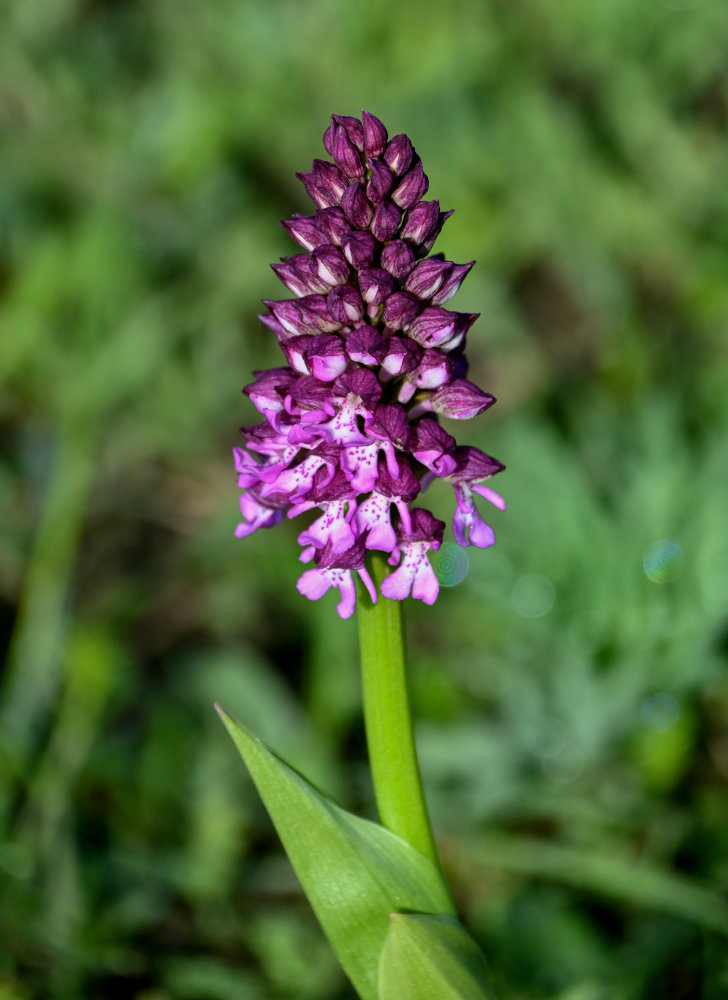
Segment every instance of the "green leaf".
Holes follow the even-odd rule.
[[[454,913],[448,889],[434,865],[405,841],[376,824],[350,814],[336,804],[218,707],[219,712],[255,783],[306,894],[338,958],[363,1000],[378,1000],[377,973],[380,955],[388,934],[391,913],[404,910],[433,913]]]
[[[488,971],[481,951],[459,922],[452,917],[414,913],[391,913],[390,927],[380,959],[379,972],[379,1000],[492,1000],[493,996],[488,985]]]

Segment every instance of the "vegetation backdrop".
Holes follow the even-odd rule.
[[[728,70],[728,6],[715,0],[548,0],[337,3],[320,0],[25,0],[5,4],[0,42],[0,299],[0,623],[6,655],[0,685],[0,997],[4,1000],[342,1000],[352,995],[310,913],[259,801],[211,706],[217,699],[348,808],[374,815],[362,737],[354,624],[337,619],[333,594],[313,605],[297,594],[295,523],[236,542],[237,492],[229,452],[253,410],[240,392],[252,369],[280,363],[275,339],[256,320],[260,300],[280,292],[268,264],[294,249],[277,221],[310,205],[294,175],[318,155],[329,114],[371,111],[412,138],[430,176],[430,195],[455,212],[437,245],[451,260],[478,260],[456,306],[483,314],[469,337],[474,377],[500,401],[463,436],[508,464],[498,484],[508,501],[494,550],[471,552],[467,576],[429,609],[407,602],[408,634],[423,771],[446,868],[467,925],[487,952],[500,1000],[720,1000],[728,995],[728,795],[728,535],[724,513],[728,467]],[[433,505],[447,519],[452,501],[444,490]]]

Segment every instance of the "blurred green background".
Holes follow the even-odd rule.
[[[446,867],[466,923],[488,954],[500,1000],[637,1000],[728,997],[728,677],[727,673],[728,287],[728,6],[715,0],[561,0],[329,3],[318,0],[25,0],[4,5],[1,45],[0,616],[6,657],[0,689],[0,999],[279,1000],[351,998],[233,748],[211,708],[216,698],[347,807],[373,816],[360,717],[355,626],[336,617],[333,595],[313,605],[296,594],[298,522],[236,542],[237,493],[229,452],[254,411],[240,393],[252,369],[281,363],[274,339],[256,320],[260,298],[284,297],[268,263],[296,251],[277,222],[311,206],[294,175],[318,155],[329,114],[371,111],[413,139],[430,178],[430,195],[455,212],[436,247],[453,260],[478,260],[454,307],[483,314],[469,337],[473,378],[500,399],[494,410],[456,432],[508,464],[498,482],[510,509],[494,516],[497,547],[470,553],[469,574],[431,609],[407,603],[409,643],[424,776]],[[432,509],[449,520],[452,491],[433,489]]]

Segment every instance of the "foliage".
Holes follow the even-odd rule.
[[[292,171],[308,167],[332,111],[357,114],[365,107],[411,136],[428,167],[432,194],[455,213],[441,239],[448,259],[478,261],[457,306],[484,314],[469,336],[474,375],[500,398],[476,443],[509,464],[499,483],[510,507],[497,521],[496,549],[471,556],[469,574],[431,609],[408,606],[409,647],[425,783],[458,909],[488,955],[499,1000],[646,1000],[696,995],[715,1000],[726,991],[728,688],[725,671],[728,546],[723,499],[728,468],[727,245],[727,7],[704,0],[594,5],[585,0],[356,4],[28,0],[5,11],[0,50],[0,126],[3,131],[0,373],[0,609],[7,654],[0,691],[0,996],[9,1000],[112,998],[215,1000],[351,996],[211,705],[217,699],[346,808],[373,817],[362,743],[354,626],[337,620],[333,598],[311,605],[295,592],[294,525],[235,543],[236,497],[228,450],[252,412],[238,394],[251,369],[277,363],[276,347],[254,316],[278,285],[266,262],[292,250],[276,220],[308,207]],[[432,500],[450,513],[445,491]]]

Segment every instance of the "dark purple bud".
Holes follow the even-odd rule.
[[[278,431],[266,420],[256,425],[240,427],[240,432],[246,439],[246,443],[247,447],[264,454],[271,452],[271,446],[275,450],[278,445],[280,440]]]
[[[352,393],[360,398],[365,406],[370,410],[374,409],[382,394],[382,387],[375,375],[366,368],[358,368],[345,373],[336,380],[335,389],[342,396]]]
[[[387,145],[383,155],[384,160],[395,176],[401,176],[409,167],[412,161],[414,154],[414,150],[411,142],[406,135],[402,134],[393,137]]]
[[[426,349],[417,367],[408,377],[418,389],[436,389],[444,385],[450,380],[455,366],[453,360],[446,354],[436,349]]]
[[[451,453],[457,446],[456,439],[445,430],[438,422],[435,416],[425,416],[412,426],[413,442],[413,454],[425,450],[431,450],[435,448],[440,454]]]
[[[316,185],[328,200],[326,204],[319,207],[329,207],[338,205],[348,184],[348,180],[336,166],[324,160],[316,159],[313,163],[312,171]]]
[[[349,266],[341,251],[333,245],[325,245],[314,250],[310,256],[310,270],[328,287],[344,284],[348,281],[350,270]]]
[[[448,480],[452,482],[473,482],[487,479],[506,468],[500,461],[472,446],[459,446],[452,451],[456,462],[456,470],[447,476]]]
[[[429,511],[425,509],[417,508],[410,511],[411,529],[407,534],[400,530],[400,534],[410,542],[425,541],[429,542],[431,548],[438,549],[442,543],[445,527],[445,523],[439,520]]]
[[[396,377],[413,370],[418,364],[421,352],[417,346],[410,340],[396,336],[391,336],[387,345],[387,352],[381,363],[381,368],[391,376]]]
[[[355,181],[349,185],[342,198],[341,206],[350,223],[360,229],[365,229],[373,219],[374,211],[366,196],[363,185],[361,181]]]
[[[440,212],[436,224],[428,236],[421,245],[419,255],[423,256],[429,253],[441,231],[445,221],[454,213],[450,210],[445,212]]]
[[[411,209],[425,194],[429,186],[429,181],[423,170],[420,159],[405,175],[399,185],[391,195],[391,200],[403,210]]]
[[[346,284],[334,288],[327,296],[328,310],[332,317],[342,324],[351,324],[361,319],[364,313],[364,305],[358,291],[350,285]]]
[[[463,339],[465,334],[479,314],[468,314],[452,312],[437,306],[425,308],[413,322],[408,330],[408,335],[424,347],[441,347],[446,350],[455,348]]]
[[[332,332],[338,329],[340,325],[330,314],[328,310],[326,296],[315,294],[300,298],[296,304],[305,323],[312,333]]]
[[[394,280],[389,273],[379,268],[370,268],[361,271],[359,275],[359,285],[363,300],[369,305],[379,305],[390,295],[394,287]]]
[[[453,453],[456,447],[456,441],[454,437],[446,432],[439,424],[436,417],[428,416],[418,421],[412,428],[413,440],[412,451],[415,458],[438,476],[444,476],[456,470],[457,465]]]
[[[296,175],[303,184],[308,194],[320,208],[332,207],[339,204],[348,182],[344,175],[335,165],[323,160],[316,159],[313,163],[312,171],[308,173],[299,172]]]
[[[322,280],[319,276],[313,264],[312,257],[318,251],[314,251],[310,254],[303,254],[287,258],[283,258],[282,265],[273,265],[273,269],[289,288],[298,295],[299,284],[304,287],[303,295],[326,292],[330,290],[331,284]]]
[[[281,224],[288,234],[300,245],[309,251],[321,245],[331,242],[329,238],[319,227],[314,219],[308,216],[294,215],[293,219],[283,221]]]
[[[387,497],[397,497],[409,504],[419,493],[421,488],[420,483],[407,461],[398,462],[398,475],[392,475],[386,462],[380,462],[378,466],[378,474],[375,486],[375,491]]]
[[[491,394],[484,392],[474,384],[464,379],[458,379],[436,390],[430,399],[430,406],[433,411],[455,419],[468,419],[481,413],[494,403],[495,399]]]
[[[469,370],[469,364],[464,352],[464,345],[460,345],[460,347],[451,352],[447,349],[454,362],[453,374],[453,378],[458,379],[465,378]]]
[[[393,186],[393,177],[391,172],[387,166],[380,161],[369,160],[367,164],[370,170],[370,176],[367,182],[366,189],[367,198],[374,204],[378,204],[386,198]]]
[[[365,171],[361,156],[357,148],[350,139],[345,129],[337,122],[334,132],[332,148],[330,152],[338,168],[349,178],[353,179],[363,176]]]
[[[395,292],[385,300],[383,315],[385,325],[394,330],[402,330],[415,319],[420,308],[420,303],[415,297],[405,292]]]
[[[330,197],[330,193],[328,194],[320,189],[312,172],[296,172],[296,176],[304,186],[307,193],[311,199],[315,202],[318,207],[328,207],[326,206],[337,204],[339,199]]]
[[[276,336],[281,343],[294,335],[283,327],[273,314],[258,314],[258,319],[270,329]]]
[[[301,312],[298,303],[303,300],[299,299],[298,301],[290,300],[277,301],[263,300],[263,304],[267,306],[279,324],[288,335],[287,340],[291,336],[300,336],[311,332],[311,328],[307,323]]]
[[[331,405],[332,399],[331,385],[320,380],[311,375],[297,376],[289,391],[290,398],[303,410],[327,410],[333,414],[335,411]]]
[[[329,155],[333,156],[333,141],[337,125],[333,116],[330,124],[327,128],[323,135],[323,144]]]
[[[367,432],[370,436],[380,440],[390,441],[398,448],[402,450],[409,450],[411,443],[411,430],[406,411],[403,406],[396,404],[381,404],[376,407],[373,420]]]
[[[455,295],[463,281],[475,263],[474,261],[463,265],[452,265],[450,271],[446,275],[442,283],[436,293],[431,296],[432,303],[435,305],[441,305]]]
[[[348,138],[358,150],[362,150],[364,143],[364,134],[362,125],[359,120],[352,116],[333,115],[332,118],[336,124],[343,128]]]
[[[401,221],[402,211],[389,201],[385,201],[377,205],[370,228],[375,238],[382,243],[386,243],[393,238]]]
[[[299,275],[296,265],[290,262],[296,260],[295,256],[289,260],[284,259],[281,263],[271,265],[271,267],[278,278],[293,294],[300,297],[318,289],[312,289],[308,284],[306,280]]]
[[[342,237],[341,245],[344,255],[349,263],[358,270],[370,267],[373,262],[377,247],[375,239],[369,233],[350,231]]]
[[[328,207],[330,208],[320,209],[315,213],[315,221],[318,228],[328,238],[323,241],[329,243],[339,246],[341,242],[341,238],[345,232],[349,231],[350,225],[340,207]]]
[[[368,112],[362,111],[363,138],[363,145],[366,156],[371,157],[378,157],[383,153],[386,146],[388,136],[386,128],[378,118]]]
[[[387,344],[384,338],[372,327],[367,324],[362,324],[346,336],[346,351],[351,360],[359,364],[368,365],[379,364],[386,353]]]
[[[279,411],[283,409],[285,397],[296,383],[297,377],[289,368],[282,367],[263,371],[254,371],[255,381],[244,388],[243,392],[249,397],[260,412],[271,411]]]
[[[477,320],[480,314],[476,313],[471,314],[465,313],[456,313],[457,319],[454,337],[449,341],[440,345],[441,349],[448,352],[452,352],[462,345],[466,334],[475,321]]]
[[[351,497],[352,487],[343,470],[338,465],[339,456],[338,449],[328,447],[329,454],[318,448],[310,454],[325,455],[327,464],[318,469],[314,475],[312,487],[306,496],[307,500],[317,503],[342,499]],[[331,465],[336,470],[331,475]]]
[[[416,244],[421,244],[427,239],[437,223],[440,210],[438,200],[432,201],[421,201],[407,212],[402,230],[401,236]]]
[[[364,568],[366,556],[365,539],[360,535],[350,547],[343,551],[336,551],[336,546],[329,540],[323,548],[316,549],[314,562],[317,568],[322,569],[338,568],[352,570]]]
[[[316,263],[312,258],[311,254],[300,264],[300,275],[308,282],[310,293],[321,294],[328,293],[332,286],[330,282],[323,279],[319,275]]]
[[[418,262],[408,277],[403,288],[421,299],[427,299],[432,298],[442,285],[448,273],[453,266],[450,262],[433,258],[428,258]]]
[[[310,335],[300,336],[292,337],[281,344],[281,347],[288,363],[293,370],[299,374],[308,375],[312,373],[306,358],[306,352],[312,341],[315,338]]]
[[[348,359],[345,353],[342,339],[332,334],[323,334],[309,339],[308,346],[306,350],[306,359],[312,375],[323,382],[332,382],[347,369]]]
[[[385,246],[381,255],[381,264],[383,268],[391,273],[395,279],[400,280],[407,276],[414,266],[415,262],[415,257],[411,246],[403,240],[394,240]]]

